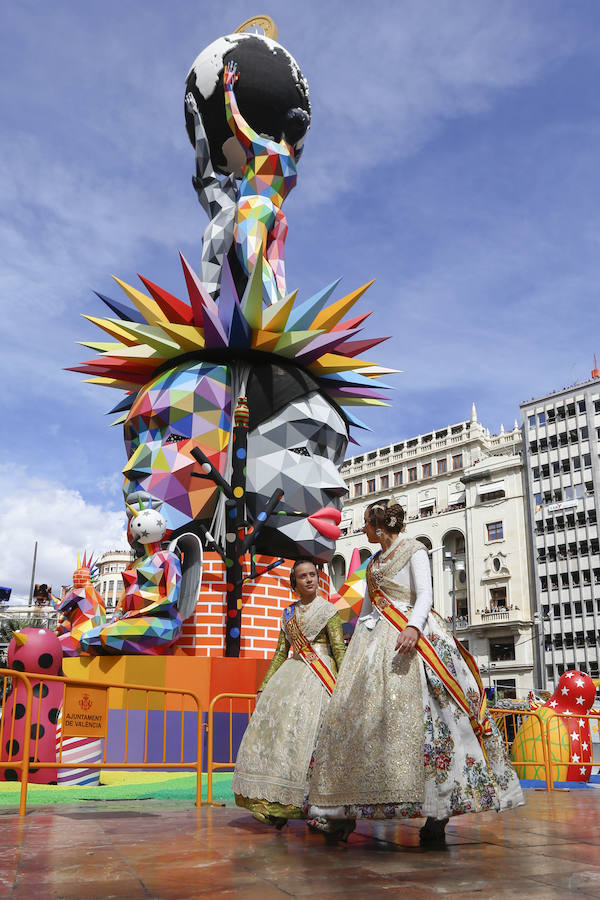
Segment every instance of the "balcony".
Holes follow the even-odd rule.
[[[456,631],[466,630],[470,625],[468,617],[464,616],[457,616],[455,622],[455,627]],[[449,628],[452,628],[452,616],[446,617],[446,622]]]
[[[482,621],[486,622],[505,621],[509,619],[509,611],[504,609],[501,610],[485,611],[484,610],[481,614]]]

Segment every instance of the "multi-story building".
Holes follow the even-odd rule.
[[[422,541],[430,551],[435,609],[445,617],[478,660],[486,686],[496,686],[499,696],[525,696],[533,686],[533,629],[521,449],[521,433],[517,423],[510,432],[493,435],[478,422],[474,405],[471,419],[347,459],[341,470],[350,492],[342,513],[342,535],[330,568],[336,588],[345,580],[353,550],[357,548],[363,561],[377,548],[369,546],[361,532],[365,508],[379,498],[391,496],[405,508],[407,534]]]
[[[562,673],[567,669],[578,668],[597,678],[599,674],[600,646],[600,551],[597,520],[599,512],[598,493],[600,485],[599,441],[600,431],[600,373],[594,369],[591,381],[569,387],[521,404],[531,552],[533,565],[540,675],[548,688],[554,687]]]
[[[99,579],[96,589],[101,596],[107,609],[113,609],[118,601],[123,588],[123,581],[121,574],[131,563],[134,559],[134,555],[130,550],[111,550],[104,553],[98,562],[99,574]]]

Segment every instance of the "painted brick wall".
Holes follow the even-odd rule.
[[[280,620],[283,609],[294,600],[289,584],[289,577],[292,561],[286,560],[283,564],[255,581],[244,583],[243,597],[241,657],[250,658],[269,658],[276,648],[280,627]],[[216,553],[205,553],[202,585],[195,613],[185,623],[176,647],[188,655],[199,656],[223,656],[225,637],[225,565]],[[329,597],[329,578],[324,572],[320,572],[319,579],[320,595]],[[258,556],[256,562],[258,569],[272,562],[274,558]]]

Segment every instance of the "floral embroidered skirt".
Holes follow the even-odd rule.
[[[430,817],[441,819],[462,813],[511,808],[524,803],[520,785],[495,724],[485,740],[486,757],[466,715],[449,694],[444,685],[417,653],[402,656],[394,651],[398,633],[383,617],[372,630],[360,622],[350,643],[325,717],[314,758],[309,797],[309,815],[336,818],[361,818]],[[477,685],[444,623],[432,612],[423,631],[450,672],[456,677],[475,713],[480,699]],[[397,608],[408,611],[401,602]]]
[[[307,790],[307,775],[323,715],[329,700],[329,695],[319,679],[302,660],[290,658],[270,678],[256,706],[239,748],[232,786],[237,804],[259,814],[288,818],[302,818]],[[327,653],[317,644],[318,652],[331,669],[334,665]]]

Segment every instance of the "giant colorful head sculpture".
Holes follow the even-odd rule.
[[[90,381],[126,390],[128,396],[112,410],[121,413],[128,459],[124,469],[124,496],[144,492],[158,502],[171,532],[177,534],[200,523],[213,528],[219,490],[204,478],[190,451],[198,446],[223,475],[230,473],[232,411],[239,396],[247,396],[249,412],[247,455],[247,508],[252,518],[277,487],[284,491],[282,502],[263,528],[257,548],[260,552],[291,557],[307,554],[320,561],[330,560],[337,536],[341,501],[346,489],[338,469],[344,457],[350,425],[365,427],[346,408],[357,405],[383,405],[383,395],[373,388],[373,380],[388,372],[357,356],[384,339],[355,340],[360,326],[370,313],[343,320],[367,285],[332,303],[328,302],[337,282],[297,305],[295,292],[272,306],[264,306],[260,259],[240,300],[226,262],[217,306],[186,261],[182,260],[189,298],[185,303],[142,277],[149,295],[119,281],[133,307],[99,295],[118,318],[89,318],[117,341],[86,343],[101,355],[72,369],[93,376]]]

